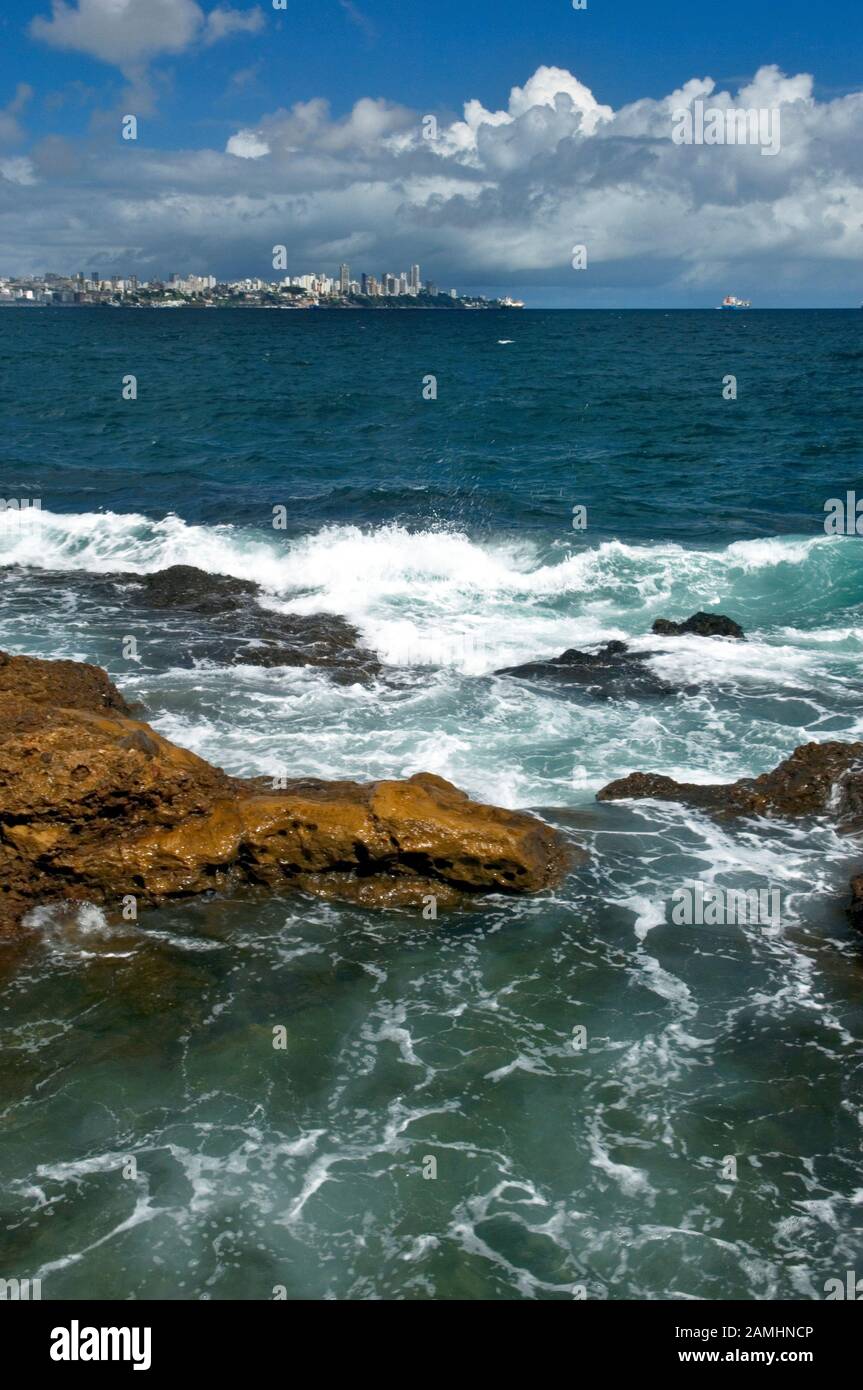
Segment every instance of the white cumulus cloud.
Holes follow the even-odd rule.
[[[242,159],[255,159],[260,158],[270,153],[269,145],[260,135],[251,131],[241,131],[229,138],[226,147],[226,153]]]
[[[541,66],[492,111],[470,98],[459,117],[440,117],[434,132],[422,113],[380,98],[364,97],[342,116],[320,97],[278,109],[233,132],[221,149],[176,151],[136,148],[134,157],[114,144],[42,140],[28,151],[35,183],[19,185],[0,222],[0,273],[59,264],[64,246],[71,264],[98,253],[100,265],[154,273],[207,268],[220,275],[266,272],[274,243],[289,246],[290,271],[330,268],[347,258],[356,271],[402,270],[416,260],[441,284],[563,288],[572,302],[716,302],[715,295],[732,291],[767,302],[860,303],[863,244],[863,92],[818,101],[810,74],[787,75],[766,64],[737,93],[720,89],[709,75],[693,76],[662,98],[640,98],[615,110],[599,101],[576,76],[562,68]],[[698,100],[712,107],[774,107],[781,114],[781,148],[767,160],[754,145],[678,145],[671,139],[675,111]],[[588,270],[572,269],[573,246],[588,246]]]

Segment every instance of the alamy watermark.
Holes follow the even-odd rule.
[[[0,1301],[36,1301],[41,1300],[41,1279],[0,1278]]]
[[[825,517],[824,522],[824,530],[827,535],[863,535],[863,495],[858,499],[855,491],[849,489],[843,498],[831,498],[824,502]]]
[[[679,145],[759,145],[763,156],[773,156],[780,151],[780,111],[779,107],[767,108],[708,107],[698,99],[689,107],[675,109],[672,116],[672,141]]]
[[[26,527],[29,531],[41,524],[41,498],[0,498],[0,535],[21,534]]]
[[[672,894],[671,922],[676,925],[705,925],[710,926],[751,925],[777,929],[781,922],[781,897],[779,888],[739,890],[708,886],[700,882],[693,885],[676,888]]]
[[[825,1281],[824,1288],[826,1299],[828,1301],[846,1300],[851,1301],[863,1301],[863,1278],[857,1279],[856,1271],[846,1270],[844,1280],[837,1278],[832,1278]]]

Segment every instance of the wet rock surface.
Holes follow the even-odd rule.
[[[480,805],[437,775],[419,773],[406,781],[338,782],[298,779],[272,787],[266,779],[235,779],[130,717],[123,697],[98,667],[0,655],[0,934],[14,932],[29,907],[60,901],[90,901],[119,912],[127,894],[140,906],[241,887],[271,891],[293,887],[370,906],[420,906],[429,893],[444,907],[480,893],[532,893],[554,885],[567,869],[568,852],[560,835],[533,815]]]
[[[16,656],[0,651],[0,706],[5,723],[17,707],[52,705],[95,712],[112,711],[126,715],[131,713],[130,707],[102,668],[69,660],[46,661],[26,656]]]
[[[655,674],[646,663],[644,654],[631,652],[627,645],[620,641],[610,641],[594,653],[571,648],[557,657],[528,662],[518,666],[497,670],[494,675],[552,682],[560,686],[577,686],[596,698],[636,698],[673,693],[674,687]]]
[[[110,633],[119,649],[122,637],[132,634],[146,650],[146,665],[155,670],[201,664],[320,668],[338,683],[368,682],[382,669],[376,654],[361,646],[356,628],[339,615],[281,613],[266,607],[268,597],[254,581],[206,572],[193,566],[177,565],[150,574],[44,571],[11,565],[0,573],[0,590],[6,603],[23,602],[29,610],[43,611],[53,622],[59,603],[75,615],[83,633]]]
[[[700,611],[680,623],[663,618],[655,619],[651,630],[655,635],[671,636],[691,634],[708,637],[729,637],[745,641],[745,634],[743,628],[731,618],[720,614],[712,614]]]
[[[357,630],[339,615],[282,613],[260,606],[261,589],[252,581],[210,573],[180,564],[148,575],[113,575],[113,582],[124,587],[129,603],[143,610],[192,615],[206,624],[190,637],[187,654],[196,661],[207,660],[220,664],[248,664],[269,667],[315,666],[327,669],[334,679],[344,682],[367,679],[379,673],[380,663],[374,653],[360,646]]]
[[[731,784],[704,784],[682,783],[664,775],[637,772],[608,784],[596,794],[601,801],[631,798],[682,802],[721,815],[737,816],[792,817],[829,814],[847,831],[863,830],[863,743],[826,742],[802,745],[774,769],[755,778],[743,778]]]

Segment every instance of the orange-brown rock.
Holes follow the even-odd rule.
[[[0,650],[0,704],[5,712],[10,701],[93,711],[111,710],[127,715],[131,713],[130,707],[102,669],[88,664],[65,660],[50,661],[24,656],[12,656]]]
[[[830,813],[848,830],[863,828],[863,743],[824,742],[802,745],[774,769],[755,778],[744,778],[729,784],[700,784],[680,783],[669,777],[652,773],[634,773],[608,784],[597,793],[598,801],[632,798],[683,802],[720,815],[743,815],[773,817],[790,817]]]
[[[275,791],[265,779],[234,779],[132,717],[125,702],[103,671],[87,665],[0,655],[0,932],[12,930],[31,906],[61,900],[91,901],[119,910],[124,896],[134,895],[139,905],[156,904],[212,890],[227,891],[243,885],[269,889],[295,887],[368,905],[415,906],[431,892],[443,906],[481,892],[533,892],[552,886],[566,870],[567,854],[558,833],[533,816],[478,804],[438,776],[421,773],[407,780],[366,784],[298,779]]]

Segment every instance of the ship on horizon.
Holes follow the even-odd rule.
[[[734,295],[727,295],[723,300],[719,308],[724,309],[747,309],[751,307],[751,301],[741,299]]]

